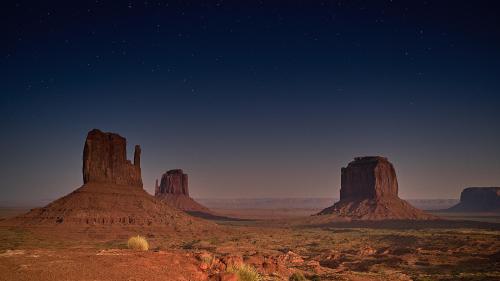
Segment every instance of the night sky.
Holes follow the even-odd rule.
[[[93,128],[119,133],[128,139],[130,158],[134,144],[142,145],[142,166],[145,189],[153,193],[155,179],[168,169],[181,168],[190,175],[190,189],[193,197],[337,197],[340,186],[340,169],[356,156],[385,155],[396,167],[402,198],[458,198],[460,191],[466,186],[500,186],[500,4],[496,1],[100,1],[5,1],[1,3],[2,40],[0,58],[1,83],[0,88],[0,154],[0,201],[16,200],[21,201],[53,199],[68,193],[82,184],[81,159],[86,133]]]

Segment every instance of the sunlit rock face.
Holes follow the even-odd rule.
[[[138,145],[135,146],[134,159],[134,164],[127,160],[126,143],[126,139],[118,134],[110,133],[104,133],[96,128],[88,133],[84,146],[83,159],[83,178],[84,184],[89,183],[105,183],[143,187],[141,175],[140,158],[141,150]]]
[[[500,212],[500,187],[470,187],[464,189],[461,193],[460,202],[456,205],[447,210],[450,211],[465,212]]]

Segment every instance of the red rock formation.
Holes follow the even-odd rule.
[[[333,214],[342,217],[346,217],[354,219],[371,220],[398,219],[430,219],[435,218],[415,208],[405,201],[398,198],[398,183],[394,167],[386,158],[377,156],[371,156],[369,157],[358,157],[345,168],[341,168],[341,180],[340,201],[336,203],[332,206],[321,211],[319,215]]]
[[[158,193],[159,195],[159,190],[158,179],[156,179],[155,184],[155,197]]]
[[[140,157],[141,149],[137,144],[135,147],[134,160],[134,164],[127,160],[126,143],[126,139],[117,134],[109,133],[104,133],[99,130],[95,129],[88,133],[84,147],[83,160],[83,176],[84,184],[93,182],[100,183],[106,183],[142,187],[141,171],[140,164]]]
[[[163,174],[161,180],[160,186],[158,188],[158,192],[155,192],[155,196],[158,194],[181,194],[189,196],[188,183],[188,175],[183,173],[183,170],[179,169],[173,169],[175,170],[170,170]]]
[[[14,218],[9,223],[24,225],[56,224],[71,225],[116,225],[132,225],[169,227],[176,230],[188,230],[203,227],[211,227],[211,223],[205,222],[187,215],[147,193],[142,187],[140,160],[141,147],[135,146],[134,165],[126,159],[126,139],[114,133],[104,133],[98,130],[93,130],[88,133],[84,148],[83,165],[83,173],[84,185],[65,196],[56,200],[43,208],[36,208],[24,215]]]
[[[155,196],[166,202],[170,205],[182,210],[190,212],[195,212],[210,213],[209,209],[203,206],[194,200],[189,196],[188,179],[188,175],[184,173],[182,169],[173,169],[175,170],[170,170],[163,174],[161,180],[159,187],[158,184],[158,180],[156,181],[155,190]]]
[[[456,205],[446,210],[452,212],[491,212],[500,213],[500,187],[470,187],[464,189],[461,193],[460,202]]]
[[[374,199],[384,197],[397,197],[398,191],[398,184],[394,167],[386,158],[377,156],[375,157],[358,157],[345,168],[341,168],[341,181],[340,200],[349,198],[354,199]]]

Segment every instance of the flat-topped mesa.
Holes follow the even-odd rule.
[[[350,199],[374,199],[386,197],[398,197],[398,184],[394,167],[385,157],[375,156],[368,156],[366,157],[356,157],[354,161],[350,162],[347,167],[341,169],[341,183],[340,198],[341,200]]]
[[[321,211],[318,215],[332,215],[345,218],[361,220],[405,220],[434,219],[434,217],[423,212],[415,208],[405,201],[398,197],[398,184],[395,170],[393,166],[385,157],[375,156],[370,156],[366,157],[357,157],[344,168],[341,169],[341,179],[340,200],[333,205]]]
[[[141,150],[140,146],[136,145],[134,155],[134,163],[127,159],[126,145],[126,139],[118,134],[110,133],[105,133],[97,129],[94,129],[88,133],[85,143],[83,155],[83,176],[84,184],[89,183],[105,183],[142,187],[143,185],[141,176],[140,159]]]
[[[459,212],[500,212],[500,187],[468,187],[461,192],[460,201],[458,204],[448,209],[448,211]]]
[[[155,197],[163,194],[172,194],[179,195],[181,194],[189,197],[188,180],[188,175],[184,173],[182,169],[173,169],[175,170],[170,170],[163,174],[161,179],[160,186],[156,181],[155,193]]]

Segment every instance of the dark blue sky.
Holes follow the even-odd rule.
[[[155,178],[167,169],[182,168],[190,175],[190,188],[194,197],[251,197],[338,196],[340,169],[357,155],[385,155],[396,165],[400,184],[400,196],[408,198],[456,198],[465,186],[500,185],[500,8],[496,1],[266,1],[15,1],[2,3],[2,29],[0,121],[1,131],[0,198],[7,200],[35,200],[58,197],[81,185],[81,156],[86,132],[93,128],[120,133],[129,140],[129,148],[138,143],[143,147],[143,179],[147,190],[152,191]]]

